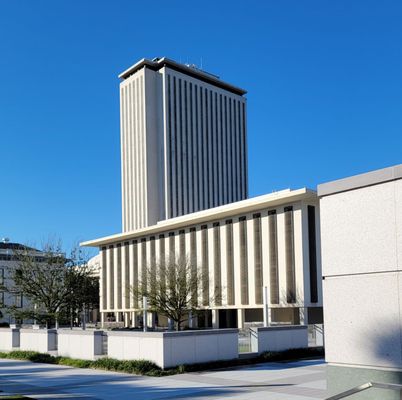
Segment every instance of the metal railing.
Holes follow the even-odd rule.
[[[367,383],[360,385],[340,393],[333,396],[327,398],[326,400],[336,400],[343,399],[355,394],[366,390],[372,388],[384,389],[389,390],[399,391],[400,395],[400,399],[402,400],[402,384],[383,383],[371,382],[367,382]]]

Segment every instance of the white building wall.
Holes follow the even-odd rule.
[[[307,220],[304,216],[306,212],[305,204],[311,204],[317,209],[317,202],[311,199],[307,202],[284,203],[293,208],[294,261],[296,280],[296,299],[295,303],[288,304],[286,297],[286,273],[284,204],[273,207],[266,207],[243,213],[238,211],[220,218],[218,213],[216,219],[211,218],[210,222],[191,224],[191,219],[187,225],[179,228],[160,228],[155,232],[138,236],[129,242],[132,249],[137,246],[138,262],[138,270],[137,279],[141,282],[142,274],[142,268],[151,265],[151,237],[155,237],[155,250],[156,260],[159,261],[160,234],[164,234],[165,246],[165,258],[170,255],[170,238],[169,233],[174,232],[174,250],[177,256],[183,255],[181,249],[181,236],[185,237],[185,255],[190,258],[191,235],[190,228],[196,228],[196,255],[198,268],[202,268],[202,239],[203,231],[202,226],[206,225],[207,241],[208,246],[209,302],[206,309],[225,309],[229,308],[254,309],[262,309],[262,302],[256,303],[255,251],[254,234],[254,214],[261,214],[262,280],[262,286],[267,286],[269,294],[270,288],[270,273],[269,240],[271,233],[268,226],[268,210],[276,209],[277,215],[277,230],[280,304],[269,304],[269,308],[322,307],[322,301],[319,293],[317,303],[310,303],[309,279],[309,266],[308,248],[305,244],[308,240]],[[235,301],[233,305],[228,305],[227,260],[226,232],[228,219],[232,220],[233,236],[234,287]],[[241,293],[242,287],[242,278],[240,260],[240,225],[239,218],[246,217],[247,243],[247,276],[248,301],[242,303]],[[114,275],[115,282],[105,282],[108,288],[109,298],[114,298],[114,305],[102,310],[103,312],[110,311],[120,311],[129,312],[137,309],[131,300],[129,308],[122,299],[122,308],[116,308],[119,303],[118,296],[124,296],[124,289],[118,295],[117,272]],[[220,235],[220,274],[215,274],[215,256],[214,229],[219,229]],[[131,288],[135,281],[135,272],[134,251],[129,259],[129,270]],[[112,254],[106,260],[113,259],[117,263],[117,244],[124,243],[125,239],[112,244],[114,248],[103,250]],[[222,305],[216,302],[215,288],[216,278],[220,276],[220,287],[222,294]],[[200,281],[199,290],[199,299],[200,307],[204,308],[202,301],[203,285]],[[318,288],[321,284],[321,276],[316,276]],[[143,252],[146,248],[145,263],[143,261]],[[120,262],[124,262],[123,251]],[[106,268],[112,268],[107,261]],[[219,228],[214,227],[215,223],[219,223]],[[112,270],[117,271],[115,264]],[[315,253],[319,253],[318,246]],[[107,277],[112,276],[108,272]],[[120,283],[124,288],[124,282]]]
[[[120,85],[121,131],[122,190],[123,233],[152,225],[163,219],[171,218],[247,198],[247,169],[246,150],[245,97],[166,66],[157,71],[144,67],[123,80]]]
[[[348,191],[321,198],[321,221],[325,308],[324,312],[325,324],[326,360],[332,363],[385,367],[402,367],[401,325],[400,312],[401,275],[400,254],[401,247],[400,234],[402,227],[401,213],[402,179]]]

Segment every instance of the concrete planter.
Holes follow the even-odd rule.
[[[66,330],[62,329],[57,331],[58,337],[58,355],[73,358],[89,360],[93,360],[102,354],[103,347],[102,343],[103,337],[103,331]]]
[[[35,351],[39,352],[44,353],[57,350],[57,331],[54,329],[20,329],[20,350],[26,350]]]
[[[175,332],[107,332],[108,340],[108,357],[123,360],[137,360],[141,359],[148,360],[153,362],[162,368],[168,368],[183,364],[191,364],[222,360],[234,359],[238,357],[238,329],[223,329],[221,330],[191,331]]]
[[[5,351],[9,351],[16,350],[19,348],[20,344],[20,329],[16,328],[0,328],[0,350]]]
[[[256,352],[261,353],[267,351],[282,351],[294,348],[308,348],[308,326],[304,325],[292,325],[287,326],[256,327],[250,328],[251,332],[251,346],[252,352]]]

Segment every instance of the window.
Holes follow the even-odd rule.
[[[109,248],[108,260],[109,262],[109,275],[108,279],[110,284],[109,297],[109,304],[108,308],[113,310],[114,306],[114,281],[115,283],[114,276],[114,258],[113,256],[114,248],[112,244]]]
[[[175,261],[175,236],[174,232],[169,232],[169,261],[170,265],[173,265]]]
[[[133,276],[134,274],[133,283],[133,288],[135,292],[138,292],[138,244],[137,240],[133,240]],[[134,300],[133,303],[134,308],[138,309],[138,296],[134,296]]]
[[[203,306],[207,306],[209,303],[209,274],[208,251],[208,232],[207,225],[203,225],[201,228],[201,240],[202,246],[201,250],[202,264],[202,276],[203,280],[202,297]]]
[[[185,259],[186,255],[185,242],[185,230],[180,230],[179,233],[179,249],[180,255],[179,253],[180,258]]]
[[[190,227],[190,256],[191,266],[192,276],[193,278],[197,276],[197,261],[196,240],[196,228],[192,227],[191,229]],[[198,283],[196,283],[193,288],[193,291],[191,295],[192,300],[192,304],[193,306],[197,306],[198,302]]]
[[[253,215],[254,241],[254,262],[255,284],[255,304],[263,304],[263,295],[262,291],[263,281],[262,256],[261,228],[261,215],[258,213]]]
[[[239,217],[240,233],[240,265],[241,287],[241,304],[245,305],[249,304],[248,283],[248,263],[247,256],[248,258],[247,245],[247,221],[246,217]]]
[[[2,267],[0,269],[0,285],[4,285],[4,279],[5,269],[6,268]]]
[[[226,220],[226,248],[227,270],[227,305],[234,305],[234,269],[233,246],[233,227],[232,220]]]
[[[310,298],[312,304],[318,302],[317,277],[317,266],[316,235],[315,206],[308,205],[308,224],[309,246],[309,262],[310,284]]]
[[[276,210],[269,210],[268,213],[269,242],[269,260],[270,282],[270,300],[271,304],[279,304],[279,283],[278,260],[278,251],[277,228],[277,219]]]
[[[14,304],[16,308],[22,308],[23,306],[23,297],[21,293],[18,293],[14,294]],[[3,294],[4,296],[4,293]]]
[[[296,282],[295,271],[294,248],[294,242],[293,211],[293,207],[289,206],[284,208],[285,224],[285,249],[286,271],[286,295],[288,303],[296,303]]]
[[[125,252],[125,258],[124,262],[125,270],[125,308],[130,308],[130,279],[129,268],[130,270],[129,253],[130,251],[129,242],[124,242]]]
[[[218,222],[213,224],[213,229],[214,251],[214,301],[216,305],[222,305],[222,299],[221,276],[221,253],[220,240],[220,226]]]
[[[117,263],[116,267],[117,271],[117,308],[120,309],[122,308],[122,264],[121,259],[122,261],[121,252],[121,244],[117,244],[116,250],[117,252]]]

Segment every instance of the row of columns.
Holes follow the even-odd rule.
[[[128,312],[115,312],[114,314],[117,322],[123,322],[125,327],[139,327],[138,319],[143,316],[142,311],[132,311]],[[308,325],[308,307],[299,307],[299,315],[300,325]],[[245,325],[245,308],[241,309],[237,309],[237,326],[239,329],[243,329]],[[219,309],[212,309],[212,329],[219,329],[220,325],[219,316]],[[271,309],[267,307],[264,311],[264,325],[267,326],[271,325],[272,321],[271,314]],[[156,324],[155,317],[155,313],[149,312],[147,314],[147,326],[154,329]],[[197,317],[193,317],[190,312],[189,325],[190,328],[196,328],[198,323]],[[101,320],[102,328],[106,322],[105,318],[107,313],[101,311]],[[169,321],[170,329],[173,322]]]

